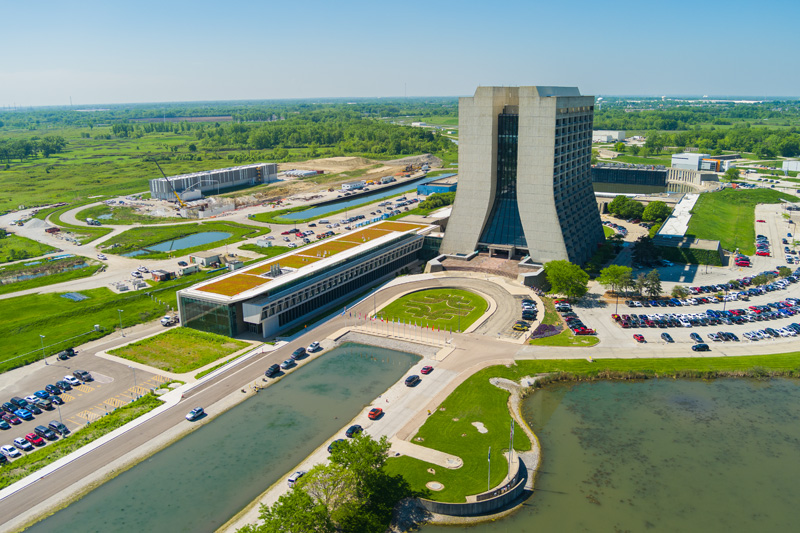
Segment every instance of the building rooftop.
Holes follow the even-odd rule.
[[[397,239],[408,233],[427,233],[433,230],[435,226],[395,221],[383,221],[341,235],[302,247],[292,251],[209,281],[200,283],[182,291],[182,294],[230,302],[253,298],[275,289],[298,278],[345,261],[361,253]],[[281,275],[275,277],[273,269],[276,265],[282,270]]]

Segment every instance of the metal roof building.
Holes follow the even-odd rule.
[[[150,180],[150,190],[152,198],[164,200],[175,200],[174,190],[185,201],[201,198],[205,192],[217,193],[235,187],[273,182],[277,180],[277,163],[259,163],[249,165],[219,169],[154,179]]]

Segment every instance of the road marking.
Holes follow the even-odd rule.
[[[96,414],[91,411],[87,410],[81,412],[76,415],[77,416],[86,420],[89,422],[93,422],[101,417],[101,415]]]
[[[69,402],[76,399],[75,397],[70,394],[63,393],[61,396],[65,403]]]
[[[129,390],[133,396],[141,396],[146,394],[149,393],[150,389],[142,386],[135,386],[137,387],[131,387]]]
[[[79,390],[82,392],[87,393],[91,392],[95,389],[87,385],[83,384],[75,387],[73,388]]]
[[[170,381],[170,379],[164,376],[158,375],[153,375],[150,379],[154,381],[156,384]]]
[[[112,407],[112,408],[116,408],[124,406],[127,402],[121,400],[117,398],[109,398],[103,402],[105,404]]]

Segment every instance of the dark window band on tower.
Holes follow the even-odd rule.
[[[517,164],[519,115],[517,109],[513,106],[508,106],[498,117],[496,192],[493,206],[479,242],[483,244],[513,245],[519,247],[527,248],[527,242],[523,230],[517,203]]]

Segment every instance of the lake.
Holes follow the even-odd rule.
[[[124,257],[133,257],[154,252],[166,252],[179,250],[212,243],[221,240],[229,238],[232,234],[227,232],[212,231],[210,232],[202,232],[189,235],[178,239],[167,241],[149,246],[144,249],[122,254]]]
[[[795,529],[800,473],[800,381],[784,379],[762,381],[739,379],[723,379],[707,382],[664,379],[641,382],[602,382],[554,385],[535,393],[524,402],[524,415],[541,441],[543,461],[536,479],[535,492],[520,510],[508,518],[468,528],[423,527],[425,533],[446,531],[493,532],[585,531],[694,531],[728,533],[732,531],[790,531]]]

